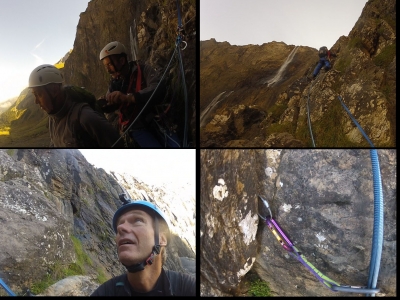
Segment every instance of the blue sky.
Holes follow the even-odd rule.
[[[232,45],[246,45],[250,44],[259,45],[273,41],[282,42],[299,46],[309,46],[317,49],[321,46],[332,47],[341,35],[347,36],[360,16],[367,0],[338,0],[332,1],[308,0],[200,0],[200,40],[208,40],[213,37],[219,42],[227,41]]]
[[[0,35],[1,39],[0,56],[0,102],[16,96],[28,85],[28,80],[30,72],[37,66],[44,63],[54,64],[68,52],[73,46],[80,13],[86,10],[89,0],[0,0]]]

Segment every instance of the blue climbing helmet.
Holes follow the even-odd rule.
[[[117,223],[119,218],[125,213],[131,210],[135,209],[139,209],[144,211],[150,214],[154,221],[154,239],[155,243],[153,247],[152,251],[147,259],[140,263],[130,266],[124,265],[130,273],[134,273],[143,270],[146,265],[151,265],[155,257],[160,254],[161,248],[159,241],[159,219],[161,218],[166,224],[168,228],[168,235],[169,237],[170,226],[168,220],[163,212],[154,204],[148,201],[144,200],[137,200],[135,201],[126,197],[126,194],[120,194],[119,199],[123,202],[123,206],[122,206],[115,212],[112,223],[113,227],[115,233],[117,233]]]
[[[113,219],[113,223],[112,221],[114,232],[117,233],[117,222],[120,216],[127,212],[128,211],[134,209],[141,209],[147,212],[150,212],[150,215],[155,215],[163,220],[164,220],[168,227],[168,229],[170,228],[168,220],[163,212],[154,204],[148,201],[144,200],[137,200],[135,201],[131,199],[126,198],[126,197],[125,193],[120,195],[120,200],[125,204],[119,208],[115,213]]]

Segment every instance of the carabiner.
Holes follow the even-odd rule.
[[[265,200],[262,196],[258,195],[261,199],[264,204],[268,210],[271,218],[272,218],[272,214],[268,203],[267,200]],[[264,220],[266,219],[264,218],[263,218]]]
[[[181,43],[184,43],[184,47],[181,46],[181,49],[182,51],[186,49],[187,45],[187,42],[185,41],[181,41]]]
[[[264,220],[265,222],[266,220],[267,219],[263,217],[259,214],[258,214],[260,218]]]

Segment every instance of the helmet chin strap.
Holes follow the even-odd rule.
[[[160,252],[161,247],[159,243],[159,230],[158,219],[155,215],[155,246],[153,246],[153,249],[148,258],[144,261],[140,263],[134,265],[128,266],[124,265],[130,273],[136,273],[136,272],[144,270],[145,266],[149,264],[150,266],[155,258]]]

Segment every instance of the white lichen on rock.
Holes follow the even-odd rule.
[[[282,208],[284,211],[285,212],[290,212],[290,211],[292,207],[290,204],[286,204],[284,203],[282,207]]]
[[[206,217],[206,224],[208,228],[208,236],[209,234],[210,238],[212,238],[214,234],[215,223],[214,222],[215,220],[213,216],[210,213],[206,214],[205,219]]]
[[[318,232],[316,235],[316,236],[320,243],[326,240],[326,238],[320,233],[322,232]]]
[[[320,232],[316,234],[317,239],[318,237],[319,242],[321,242],[327,239],[325,238]]]
[[[258,217],[256,213],[252,218],[251,214],[251,210],[250,210],[246,217],[242,220],[239,224],[240,231],[244,234],[244,244],[249,245],[251,241],[253,241],[255,238],[257,230],[257,225]]]
[[[221,201],[228,196],[228,192],[227,187],[223,179],[219,179],[218,181],[218,185],[214,186],[213,190],[213,194],[214,198],[220,201]]]
[[[251,259],[251,263],[248,263],[248,260],[251,258],[247,259],[247,260],[245,264],[243,269],[240,269],[237,273],[237,275],[240,283],[241,277],[242,277],[250,270],[255,260],[255,257],[252,257]]]
[[[314,244],[316,246],[320,248],[327,249],[328,247],[328,245],[324,245],[320,243],[326,240],[326,239],[320,232],[316,234],[317,239],[318,237],[319,243],[318,245]]]
[[[273,169],[271,167],[267,167],[265,170],[265,172],[266,176],[271,177],[271,176],[273,173]]]

